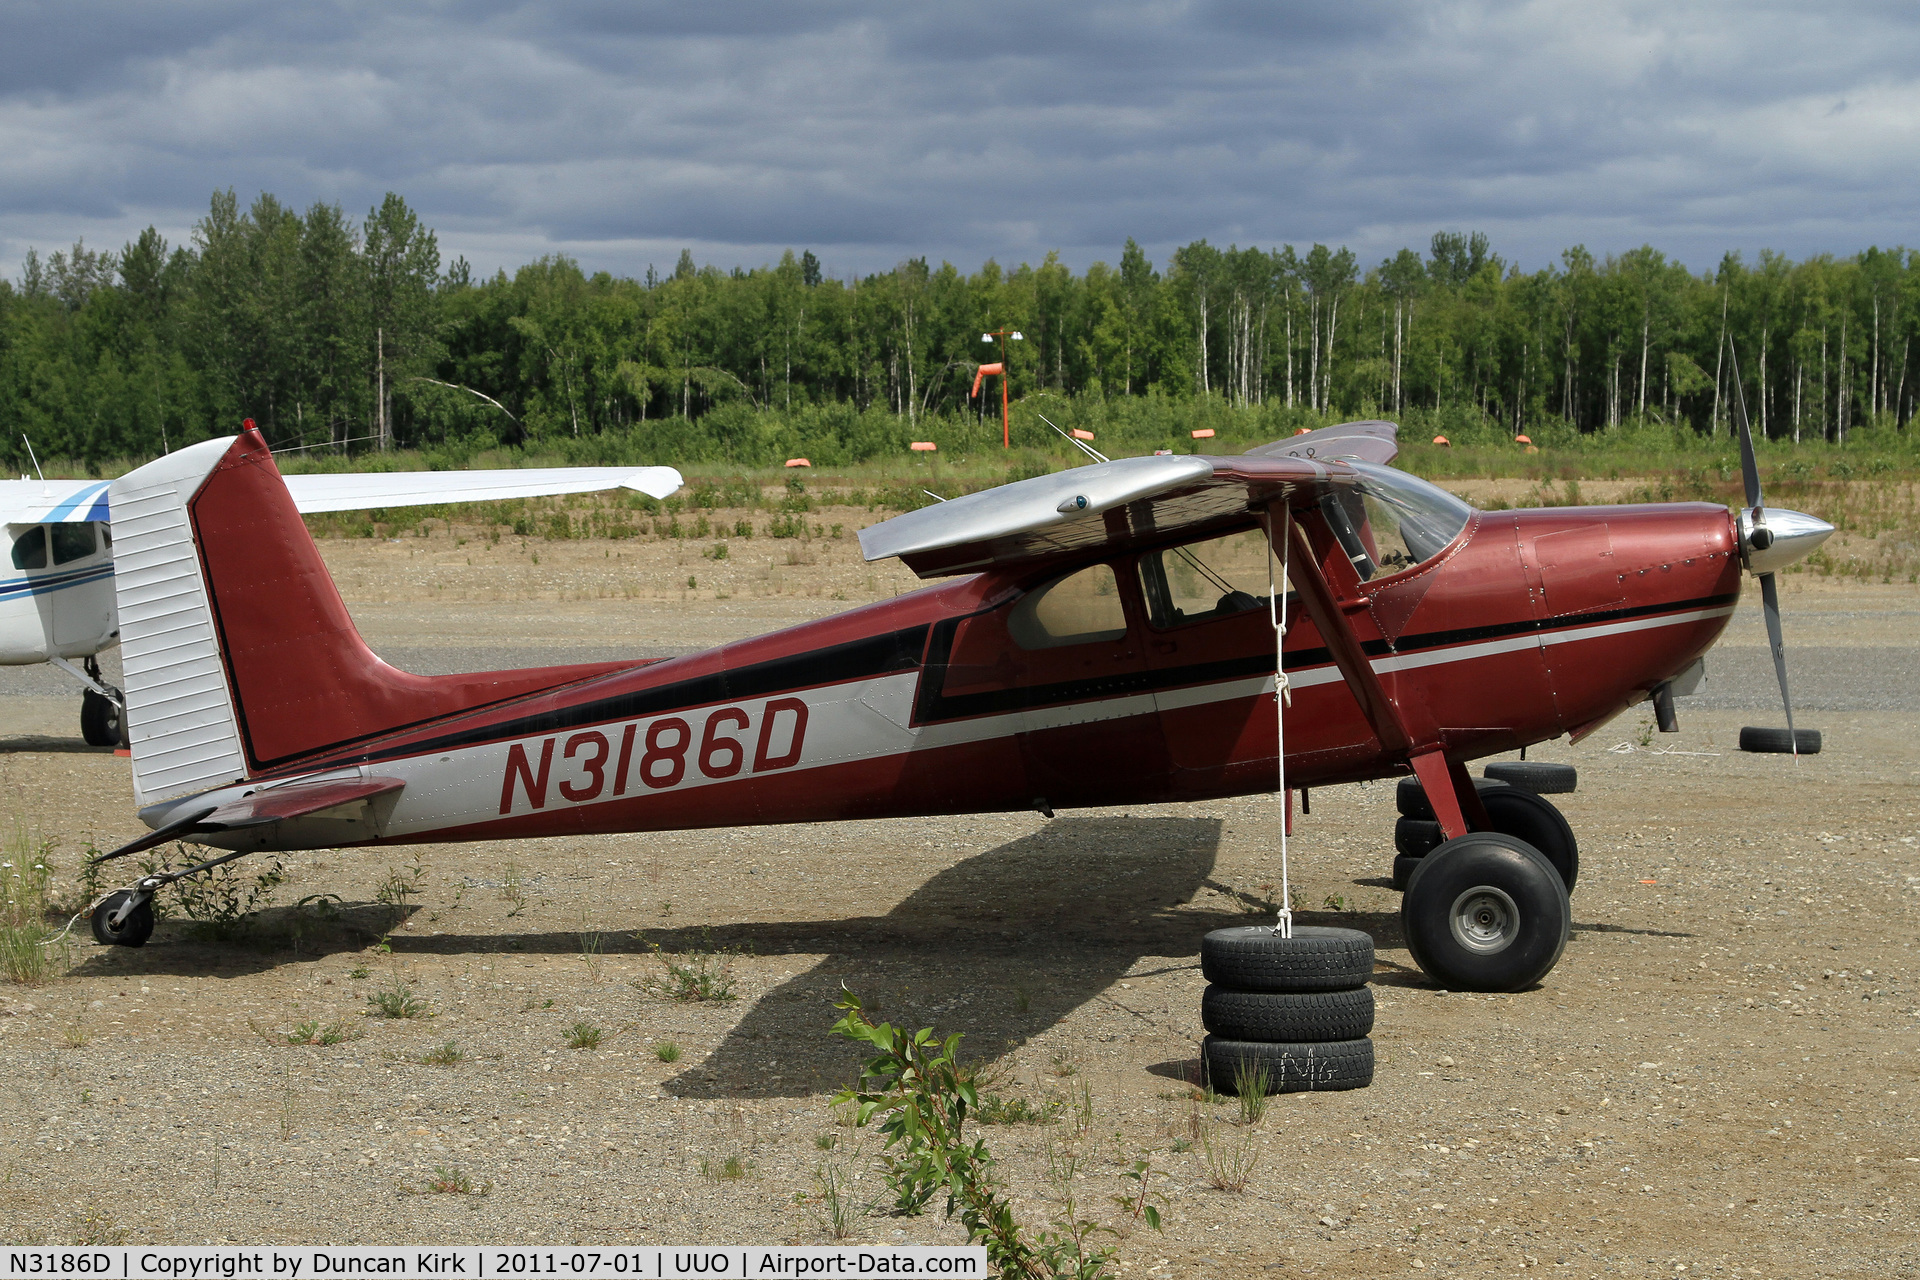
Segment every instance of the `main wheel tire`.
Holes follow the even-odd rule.
[[[1396,790],[1396,806],[1401,816],[1413,819],[1430,821],[1435,819],[1435,813],[1417,777],[1405,777],[1400,780]],[[1474,779],[1476,788],[1483,796],[1492,790],[1505,787],[1506,783],[1489,778]]]
[[[1797,739],[1798,754],[1818,754],[1822,749],[1821,731],[1811,729],[1796,729],[1791,732],[1783,728],[1748,726],[1740,730],[1739,747],[1742,751],[1761,753],[1794,753]]]
[[[1374,994],[1367,987],[1341,991],[1300,993],[1242,991],[1209,985],[1203,993],[1201,1016],[1207,1032],[1229,1041],[1290,1042],[1325,1042],[1357,1039],[1369,1035],[1375,1016]]]
[[[1565,885],[1557,871],[1538,850],[1506,834],[1477,832],[1448,842],[1421,860],[1411,877],[1402,901],[1402,929],[1415,962],[1438,983],[1451,990],[1516,991],[1536,983],[1558,962],[1570,935],[1570,907]]]
[[[1482,772],[1486,778],[1503,782],[1513,787],[1524,788],[1540,795],[1573,793],[1577,787],[1577,770],[1574,766],[1556,763],[1525,761],[1498,761],[1486,765]]]
[[[111,894],[93,910],[90,920],[91,929],[95,940],[103,945],[135,947],[143,946],[154,930],[155,916],[150,898],[136,907],[116,929],[110,918],[131,895],[128,891],[122,890]]]
[[[1210,931],[1201,942],[1202,973],[1211,984],[1243,991],[1276,992],[1310,992],[1343,990],[1364,986],[1372,974],[1375,953],[1371,937],[1357,930],[1317,926],[1296,926],[1290,938],[1281,937],[1269,926],[1243,926]]]
[[[1422,857],[1403,855],[1395,856],[1392,873],[1392,888],[1398,891],[1404,891]]]
[[[83,741],[92,746],[118,746],[121,742],[121,724],[122,712],[120,706],[110,698],[89,689],[83,692],[80,720]]]
[[[1210,1035],[1202,1043],[1202,1057],[1209,1085],[1215,1092],[1238,1095],[1240,1084],[1256,1072],[1266,1072],[1265,1090],[1267,1094],[1358,1089],[1371,1084],[1374,1072],[1374,1054],[1371,1039],[1361,1038],[1328,1042],[1268,1042],[1232,1040]]]
[[[1415,858],[1423,856],[1444,841],[1445,837],[1439,822],[1430,819],[1401,818],[1396,821],[1394,831],[1394,842],[1396,851],[1399,855]]]
[[[1568,892],[1572,891],[1577,880],[1579,857],[1577,841],[1568,822],[1553,804],[1536,793],[1518,786],[1506,786],[1482,794],[1481,799],[1492,821],[1491,830],[1518,839],[1542,854],[1559,873]]]

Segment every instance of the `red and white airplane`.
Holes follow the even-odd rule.
[[[1372,421],[1325,429],[1234,456],[1155,456],[1103,461],[937,504],[872,526],[859,535],[868,560],[897,556],[936,586],[765,636],[667,660],[421,678],[386,665],[361,641],[260,437],[253,432],[180,450],[113,482],[117,581],[135,793],[151,832],[109,858],[178,839],[244,852],[1203,800],[1275,790],[1293,788],[1414,775],[1448,839],[1419,861],[1402,908],[1415,958],[1444,984],[1507,990],[1537,981],[1565,945],[1577,850],[1560,815],[1536,795],[1522,805],[1485,806],[1464,769],[1469,760],[1592,729],[1664,689],[1716,640],[1736,607],[1743,569],[1766,574],[1812,550],[1832,529],[1807,515],[1763,508],[1749,457],[1749,510],[1690,504],[1483,512],[1391,466],[1395,427]],[[210,863],[110,894],[92,914],[99,940],[138,946],[152,932],[151,894]],[[1276,654],[1284,647],[1285,752],[1277,751]]]

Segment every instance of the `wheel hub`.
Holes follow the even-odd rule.
[[[1496,886],[1482,885],[1465,890],[1456,898],[1448,914],[1451,934],[1463,948],[1480,955],[1497,954],[1513,944],[1519,934],[1520,914],[1513,898]]]

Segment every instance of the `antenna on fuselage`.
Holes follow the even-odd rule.
[[[1035,414],[1040,420],[1096,461],[1104,463],[1110,461],[1110,459],[1084,442],[1063,430],[1042,415]]]
[[[37,476],[44,483],[45,478],[29,440],[25,433],[21,433],[23,441],[27,448]]]

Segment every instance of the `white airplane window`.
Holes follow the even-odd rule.
[[[97,549],[92,524],[85,522],[63,522],[51,526],[52,555],[55,564],[62,564],[93,555]]]
[[[1008,621],[1009,634],[1018,645],[1029,650],[1118,639],[1126,634],[1127,622],[1115,575],[1111,567],[1102,563],[1063,577],[1026,594],[1015,606]]]
[[[26,570],[46,568],[48,563],[45,527],[36,525],[15,539],[12,550],[12,563],[15,568]]]
[[[1256,529],[1142,555],[1138,565],[1151,624],[1159,630],[1267,607],[1269,596],[1268,546],[1264,530]]]

